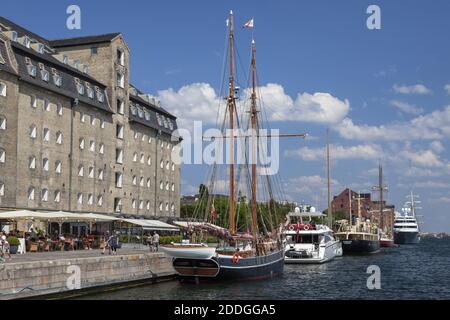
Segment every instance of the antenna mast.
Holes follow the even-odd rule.
[[[257,221],[257,199],[256,195],[257,191],[256,184],[257,167],[256,169],[257,155],[257,139],[256,135],[257,129],[257,119],[256,96],[256,72],[255,49],[255,43],[252,38],[252,58],[251,62],[252,72],[252,84],[251,107],[252,145],[252,208],[251,206],[252,214],[252,224],[253,236],[256,238],[258,230]]]
[[[230,121],[230,183],[230,231],[232,235],[236,234],[235,208],[234,189],[234,114],[235,106],[234,83],[234,59],[233,54],[234,50],[233,45],[234,45],[233,22],[233,13],[234,12],[230,11],[230,15],[229,26],[230,30],[229,37],[230,59],[230,67],[229,88],[228,105]]]

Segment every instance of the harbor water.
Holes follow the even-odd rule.
[[[367,256],[343,256],[323,265],[286,265],[284,275],[269,280],[259,281],[196,284],[183,284],[175,281],[105,293],[86,296],[79,299],[172,299],[177,300],[192,299],[196,300],[253,299],[369,299],[450,299],[450,238],[441,239],[427,238],[417,245],[404,245],[400,247],[383,249],[380,253]],[[372,265],[379,266],[381,273],[381,288],[369,290],[367,286],[368,273],[367,268]]]

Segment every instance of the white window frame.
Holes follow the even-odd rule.
[[[123,173],[119,172],[116,172],[115,175],[115,184],[116,188],[122,188],[123,184]]]
[[[119,139],[123,140],[124,138],[124,125],[119,123],[117,125],[116,133],[116,137]]]
[[[42,189],[41,194],[41,198],[42,202],[48,202],[48,196],[49,190],[47,188],[43,188],[45,189]]]
[[[133,162],[137,162],[137,158],[138,156],[137,152],[134,152],[133,157]]]
[[[36,139],[37,137],[37,126],[33,124],[30,127],[30,134],[29,134],[31,139]]]
[[[36,158],[35,156],[31,156],[29,159],[29,161],[28,168],[32,170],[36,169]]]
[[[49,142],[50,140],[50,129],[48,128],[43,128],[43,141]]]
[[[125,86],[125,74],[121,72],[117,72],[116,74],[117,78],[117,86],[120,88],[124,88]]]
[[[7,121],[6,117],[2,116],[0,116],[0,130],[6,130],[7,126],[6,128]]]
[[[49,159],[47,158],[43,158],[42,163],[42,169],[43,171],[47,171],[48,173],[49,169]]]
[[[103,181],[104,177],[104,171],[103,169],[99,169],[98,172],[98,180]]]
[[[88,178],[92,179],[94,178],[95,170],[93,166],[89,166],[88,169]]]
[[[124,100],[120,99],[117,99],[117,112],[122,115],[124,115],[125,109],[125,105]]]
[[[0,163],[5,163],[6,161],[6,152],[5,150],[0,148]]]
[[[89,149],[91,152],[95,152],[95,140],[91,140],[90,142],[90,146]]]
[[[58,131],[56,134],[56,144],[57,144],[61,145],[63,140],[63,135],[61,131]]]
[[[135,175],[133,175],[132,179],[132,183],[135,187],[137,184],[137,176]]]
[[[0,96],[2,97],[6,97],[7,93],[7,87],[5,83],[1,82],[0,83]]]
[[[104,154],[104,145],[105,144],[101,143],[99,145],[99,154]]]
[[[84,175],[84,167],[82,164],[78,166],[78,171],[77,173],[78,177],[83,177]]]
[[[54,193],[54,202],[56,203],[60,203],[61,199],[61,192],[60,190],[56,190]]]
[[[90,207],[91,206],[93,205],[94,197],[92,193],[91,193],[89,194],[88,195],[88,199],[87,203]]]
[[[147,188],[151,188],[151,180],[149,177],[147,180]]]
[[[27,194],[28,200],[33,201],[35,200],[35,188],[32,186],[28,188],[28,190]]]
[[[5,184],[2,182],[0,182],[0,197],[4,196],[5,194]]]
[[[116,163],[121,164],[123,164],[123,149],[117,148],[116,149]]]
[[[63,114],[63,108],[61,103],[57,103],[57,106],[56,111],[57,109],[57,114],[58,116],[62,116]]]
[[[55,163],[55,173],[57,174],[61,174],[62,172],[62,162],[58,160]]]
[[[83,203],[83,195],[82,193],[78,193],[77,196],[77,203],[80,205],[84,204]]]
[[[102,207],[103,205],[103,195],[99,195],[97,198],[97,205],[98,207]]]
[[[79,146],[80,150],[84,150],[85,146],[85,140],[84,138],[80,138],[79,142]]]

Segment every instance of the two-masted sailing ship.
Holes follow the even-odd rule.
[[[251,57],[251,88],[248,101],[249,107],[238,108],[239,92],[235,75],[235,50],[233,13],[231,12],[227,24],[229,28],[227,62],[229,68],[228,95],[225,99],[227,106],[218,112],[223,115],[218,123],[223,136],[215,139],[227,139],[226,152],[229,161],[225,167],[226,182],[218,179],[218,163],[209,166],[210,172],[209,177],[195,210],[195,221],[187,222],[189,238],[182,243],[166,245],[161,248],[165,253],[173,257],[173,266],[181,280],[256,279],[271,277],[282,273],[284,266],[284,250],[282,238],[283,226],[281,222],[283,215],[279,213],[279,203],[274,198],[275,188],[273,184],[274,177],[263,173],[264,167],[257,167],[257,155],[265,154],[260,139],[274,136],[261,133],[264,119],[261,100],[258,95],[255,53],[255,42],[252,35]],[[226,200],[226,208],[218,215],[215,207],[218,184],[225,187],[229,193],[225,197],[221,194],[221,200]],[[251,147],[249,152],[244,146],[245,163],[235,164],[235,154],[240,151],[236,146],[238,137]],[[207,236],[214,236],[218,243],[214,247],[202,243]],[[277,136],[304,136],[304,134],[280,134]],[[248,134],[243,137],[240,129],[250,129]],[[253,21],[247,25],[253,27]],[[247,128],[243,127],[246,119]]]

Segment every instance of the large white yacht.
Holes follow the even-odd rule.
[[[407,201],[402,209],[402,214],[396,212],[396,216],[393,229],[394,233],[394,240],[395,244],[416,244],[420,242],[419,229],[418,223],[416,217],[416,209],[420,209],[415,205],[420,203],[420,201],[415,200],[415,196],[412,192],[409,197],[411,201]]]
[[[333,237],[333,232],[328,226],[321,224],[315,224],[312,220],[313,216],[322,218],[326,216],[316,212],[314,207],[302,206],[302,211],[300,208],[296,208],[294,213],[289,213],[289,223],[284,233],[286,241],[285,248],[285,263],[290,264],[318,264],[333,260],[336,256],[342,256],[342,250],[341,243]],[[307,218],[308,222],[304,223],[303,218]]]

